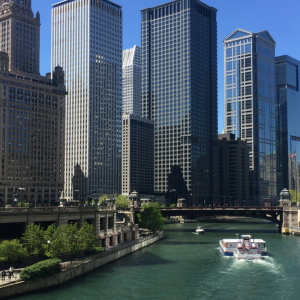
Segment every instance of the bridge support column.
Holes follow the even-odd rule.
[[[112,237],[112,246],[117,246],[118,244],[118,236],[116,235]]]
[[[95,234],[98,239],[100,236],[100,214],[98,213],[96,213],[94,221],[95,225],[94,223],[95,229]]]

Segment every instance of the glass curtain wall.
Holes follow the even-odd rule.
[[[275,42],[267,31],[256,33],[238,29],[229,36],[224,41],[225,81],[225,129],[227,133],[232,133],[242,139],[247,141],[249,148],[250,186],[250,196],[254,204],[263,204],[266,199],[274,198],[276,194],[276,157],[275,116]]]

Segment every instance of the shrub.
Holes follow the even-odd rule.
[[[97,254],[105,251],[105,248],[101,247],[94,247],[93,250],[94,253],[98,253]]]
[[[61,261],[60,259],[51,259],[43,261],[42,261],[25,268],[21,271],[20,278],[22,281],[26,281],[39,278],[45,278],[50,276],[61,271],[60,265]]]

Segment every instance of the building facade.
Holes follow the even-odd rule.
[[[122,117],[122,194],[128,196],[131,192],[136,191],[140,193],[152,194],[154,189],[154,122],[143,118],[137,115],[124,113]]]
[[[39,74],[40,54],[40,15],[38,11],[35,17],[31,8],[31,0],[0,0],[0,11],[1,15],[0,20],[0,29],[2,29],[2,43],[0,43],[0,50],[9,54],[9,70],[14,72],[19,71],[30,72],[28,73]]]
[[[122,73],[122,112],[125,113],[132,114],[141,115],[141,77],[142,73],[141,58],[141,48],[135,45],[132,49],[123,50]]]
[[[87,197],[98,197],[104,194],[115,194],[121,192],[121,124],[122,118],[121,114],[122,64],[122,10],[120,6],[107,0],[66,0],[53,5],[52,14],[52,66],[59,65],[64,68],[67,82],[68,96],[66,100],[66,129],[65,160],[65,195],[68,200],[75,199],[82,200]]]
[[[8,1],[0,0],[0,27],[2,31],[2,39],[0,57],[0,124],[1,128],[0,137],[2,144],[1,150],[0,189],[0,205],[4,203],[15,204],[20,201],[35,204],[54,203],[59,197],[63,187],[65,113],[65,99],[66,91],[64,83],[64,73],[61,67],[53,66],[53,78],[40,76],[39,72],[40,42],[40,17],[38,12],[35,18],[31,8],[31,0],[14,0]]]
[[[239,138],[236,141],[234,134],[219,134],[219,175],[220,201],[224,206],[245,205],[249,205],[249,152],[247,142],[243,141]]]
[[[237,29],[224,40],[225,94],[225,132],[235,134],[236,137],[247,141],[249,147],[250,187],[250,196],[254,204],[262,204],[264,199],[276,197],[276,139],[275,135],[276,129],[275,123],[276,117],[275,111],[276,107],[275,94],[275,42],[267,30],[258,33],[254,33],[240,29]]]
[[[217,164],[218,160],[217,143],[217,27],[216,16],[217,10],[197,0],[177,0],[158,6],[142,10],[142,117],[155,121],[155,192],[159,193],[174,192],[179,196],[186,198],[191,197],[195,203],[211,203],[218,198]]]
[[[275,58],[276,90],[277,112],[277,196],[285,188],[289,189],[293,194],[293,197],[299,201],[300,197],[300,184],[299,180],[300,166],[297,156],[300,155],[300,130],[298,117],[300,110],[299,76],[300,62],[290,56],[284,55]]]

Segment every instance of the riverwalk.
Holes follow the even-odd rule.
[[[164,232],[160,232],[153,234],[137,240],[127,242],[117,246],[107,249],[102,253],[88,257],[86,259],[79,261],[78,260],[71,263],[66,263],[62,264],[62,271],[49,277],[31,281],[21,281],[2,286],[0,286],[0,299],[2,299],[32,292],[57,286],[72,280],[75,278],[86,274],[129,254],[133,253],[158,241],[164,238]]]

